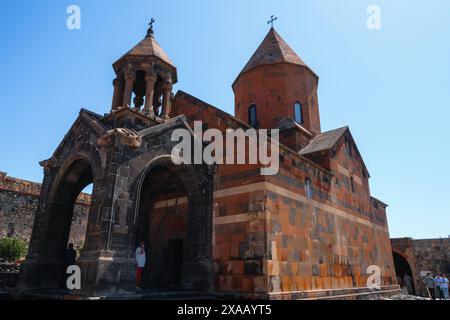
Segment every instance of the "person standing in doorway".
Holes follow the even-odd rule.
[[[136,288],[138,291],[142,291],[142,274],[145,267],[146,262],[145,243],[144,241],[141,241],[139,246],[136,248],[135,253],[137,266],[136,271]]]
[[[74,248],[74,244],[72,243],[71,242],[68,246],[67,250],[66,248],[65,260],[66,268],[69,266],[77,264],[76,263],[77,253],[75,249]]]
[[[397,284],[401,287],[399,288],[403,289],[403,283],[402,279],[398,274],[396,278],[397,278]]]
[[[432,273],[427,273],[426,277],[423,279],[423,283],[424,283],[431,299],[434,300],[436,299],[435,294],[435,281],[431,274]]]
[[[403,278],[404,288],[405,290],[406,288],[406,293],[409,295],[413,294],[412,279],[408,274],[405,274]]]

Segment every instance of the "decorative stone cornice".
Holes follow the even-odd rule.
[[[54,157],[49,158],[40,162],[39,163],[40,166],[43,167],[44,171],[44,174],[48,174],[53,169],[59,167],[59,162],[58,158]]]
[[[106,133],[97,140],[97,144],[100,148],[104,147],[121,146],[127,146],[133,148],[139,148],[141,145],[142,139],[140,135],[136,131],[125,128],[116,128],[106,132]]]
[[[59,162],[57,158],[53,157],[50,158],[46,160],[42,160],[44,161],[39,162],[40,166],[44,168],[44,169],[57,167]]]

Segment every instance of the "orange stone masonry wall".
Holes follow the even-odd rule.
[[[342,142],[337,148],[336,156],[331,161],[332,173],[281,145],[280,172],[274,176],[261,176],[258,165],[220,165],[216,177],[214,197],[214,235],[215,287],[217,291],[246,292],[251,295],[266,294],[273,297],[315,290],[330,290],[354,288],[365,288],[368,275],[367,267],[371,265],[381,266],[382,274],[382,286],[396,285],[385,211],[385,205],[370,197],[367,178],[362,178],[363,165],[358,157],[347,159]],[[220,110],[201,101],[183,92],[179,92],[175,98],[172,114],[184,114],[192,126],[194,120],[203,121],[207,128],[218,128],[223,132],[228,128],[247,128],[246,124]],[[313,199],[306,199],[304,183],[307,176],[313,183]],[[356,194],[352,194],[347,177],[342,172],[355,174],[357,182]],[[337,170],[339,162],[344,166]]]
[[[318,79],[310,70],[304,67],[290,64],[277,64],[274,65],[259,67],[241,74],[233,85],[235,95],[236,117],[248,123],[248,107],[253,104],[257,105],[258,128],[278,128],[281,118],[286,117],[294,118],[294,102],[301,102],[303,110],[304,127],[312,133],[320,133],[320,123],[317,93]]]

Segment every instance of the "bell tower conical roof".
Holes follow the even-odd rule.
[[[240,73],[241,74],[259,66],[266,65],[284,63],[289,63],[303,66],[307,67],[303,60],[297,55],[277,32],[273,27],[270,30],[262,42],[248,62]]]
[[[131,60],[136,61],[154,61],[156,59],[166,65],[167,69],[170,69],[173,81],[177,83],[177,76],[176,67],[168,55],[162,48],[156,40],[154,36],[153,30],[151,27],[147,32],[147,36],[126,53],[113,64],[113,67],[117,74],[120,69],[126,62]]]
[[[320,127],[320,120],[317,91],[319,78],[305,63],[272,27],[267,34],[262,42],[237,77],[232,86],[235,97],[235,115],[240,119],[247,122],[251,127],[270,129],[283,127],[284,120],[288,119],[295,122],[312,136],[321,132]]]
[[[166,53],[161,47],[155,39],[153,35],[148,35],[123,56],[154,56],[158,58],[164,62],[174,67],[174,64]]]

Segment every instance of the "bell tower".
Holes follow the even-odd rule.
[[[261,44],[238,76],[232,86],[235,96],[235,115],[243,121],[256,128],[274,129],[282,127],[286,120],[294,122],[296,126],[313,136],[321,133],[317,91],[319,78],[288,45],[272,27]]]
[[[152,19],[145,38],[113,64],[116,77],[113,82],[114,87],[113,102],[112,100],[111,114],[116,112],[124,108],[130,108],[148,117],[152,117],[161,118],[166,121],[169,117],[173,97],[172,90],[173,84],[177,83],[177,72],[176,68],[168,56],[156,41],[154,35],[153,27],[154,19]]]

